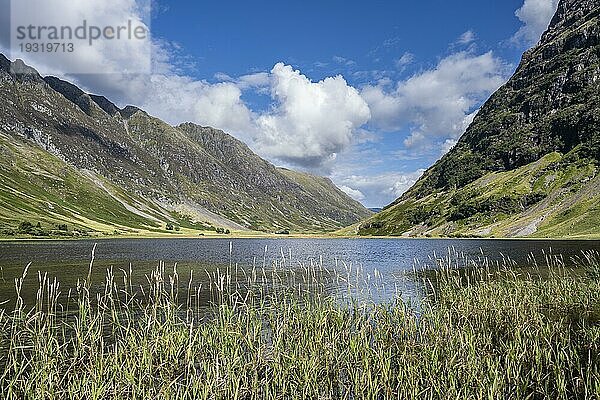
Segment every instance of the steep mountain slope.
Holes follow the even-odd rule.
[[[353,223],[348,217],[353,214],[353,209],[360,203],[356,201],[349,202],[346,200],[348,196],[335,185],[329,178],[318,176],[282,168],[277,168],[279,172],[302,188],[307,197],[311,199],[313,204],[303,205],[305,206],[314,207],[318,205],[322,208],[322,213],[332,220],[342,220],[346,222],[346,226]],[[336,204],[336,207],[327,209],[322,206],[326,204]],[[372,212],[369,211],[366,213],[371,216]]]
[[[600,235],[600,178],[598,172],[600,157],[600,3],[596,0],[561,0],[558,10],[538,45],[525,53],[515,75],[487,101],[456,146],[430,169],[408,192],[382,212],[359,226],[357,232],[364,235],[530,236],[548,237]]]
[[[0,151],[3,156],[0,162],[0,227],[6,233],[18,231],[20,222],[42,222],[42,231],[55,230],[56,226],[67,224],[80,231],[115,232],[164,231],[168,225],[194,229],[276,230],[287,229],[294,231],[327,231],[353,223],[370,214],[365,208],[341,193],[333,184],[322,186],[318,197],[310,185],[305,187],[253,153],[247,146],[221,131],[189,124],[173,127],[132,106],[121,109],[102,96],[89,95],[70,83],[51,77],[44,78],[18,60],[12,63],[0,54]]]
[[[371,215],[361,204],[351,199],[334,185],[329,179],[314,176],[304,173],[296,172],[292,175],[286,173],[287,170],[277,168],[256,155],[242,142],[219,130],[187,123],[179,126],[179,130],[187,134],[190,139],[198,144],[216,159],[224,161],[227,167],[227,175],[233,177],[227,192],[215,200],[222,207],[230,202],[230,207],[234,208],[239,200],[246,194],[245,207],[254,211],[250,212],[238,211],[237,213],[247,225],[258,225],[265,224],[283,229],[293,228],[300,224],[306,224],[314,227],[318,230],[331,230],[341,225],[345,226],[356,222],[359,215],[364,216]],[[321,182],[317,188],[314,184],[315,180]],[[227,196],[227,193],[235,193],[235,197]],[[218,193],[220,188],[213,188],[213,192]]]

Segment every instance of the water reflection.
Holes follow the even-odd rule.
[[[0,242],[0,300],[8,310],[15,305],[15,280],[21,276],[26,265],[31,264],[28,274],[22,283],[21,295],[25,303],[34,304],[41,280],[60,282],[59,299],[63,305],[88,280],[91,294],[103,293],[108,290],[105,277],[109,274],[111,284],[121,288],[116,292],[144,299],[147,294],[144,288],[150,284],[152,274],[158,268],[183,304],[192,300],[197,307],[206,306],[225,293],[243,297],[253,294],[267,295],[282,291],[332,296],[344,301],[351,299],[368,299],[372,301],[388,301],[398,297],[417,304],[424,294],[424,279],[415,279],[414,270],[437,268],[440,260],[468,260],[501,265],[509,256],[516,267],[532,267],[533,259],[542,260],[549,254],[561,254],[566,265],[583,250],[600,250],[600,241],[518,241],[482,240],[325,239],[132,239],[98,241],[95,250],[93,268],[88,269],[94,241]],[[127,287],[131,293],[127,294],[123,287]]]

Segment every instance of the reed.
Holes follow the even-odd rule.
[[[600,256],[589,252],[578,259],[577,269],[566,268],[559,257],[548,257],[540,268],[545,274],[520,271],[509,260],[496,267],[483,260],[462,263],[455,256],[434,259],[438,267],[430,273],[419,271],[410,278],[424,284],[424,300],[415,305],[401,299],[400,293],[391,300],[376,303],[373,299],[385,286],[379,272],[368,277],[359,268],[343,264],[329,270],[320,261],[290,270],[286,261],[243,269],[231,264],[225,270],[205,271],[209,284],[194,288],[193,273],[188,282],[182,283],[176,268],[167,272],[162,263],[140,288],[132,285],[130,271],[107,271],[105,282],[93,284],[87,279],[65,293],[58,281],[38,273],[39,290],[34,304],[25,304],[20,293],[29,268],[15,282],[15,310],[0,312],[1,396],[7,399],[384,399],[471,399],[598,398],[600,392],[600,282],[595,274]],[[346,295],[336,296],[327,289],[332,284],[344,286]],[[579,272],[589,267],[589,274]]]

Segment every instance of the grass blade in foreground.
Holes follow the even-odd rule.
[[[181,302],[173,288],[173,279],[160,269],[149,279],[146,302],[136,300],[126,282],[121,288],[108,274],[103,294],[90,299],[88,282],[81,285],[76,296],[76,309],[61,310],[58,304],[59,284],[41,276],[37,303],[30,309],[19,300],[14,313],[0,313],[3,374],[0,379],[2,398],[13,399],[89,398],[94,399],[254,399],[373,399],[400,398],[404,399],[597,398],[600,393],[600,284],[596,274],[570,274],[561,267],[551,266],[548,278],[521,276],[509,269],[493,272],[486,268],[462,270],[443,268],[436,273],[436,284],[418,310],[400,301],[382,304],[359,300],[345,305],[326,296],[282,292],[247,296],[228,292],[207,316],[194,307],[194,301]],[[588,253],[580,260],[591,272],[598,271],[598,255]],[[57,314],[71,313],[71,318],[57,318]]]

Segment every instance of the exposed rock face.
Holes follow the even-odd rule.
[[[90,95],[90,98],[104,111],[111,116],[115,116],[116,114],[120,112],[120,109],[114,104],[105,97],[103,96],[94,95]]]
[[[473,203],[479,197],[468,191],[475,186],[485,192],[495,180],[491,174],[515,172],[555,152],[561,156],[561,160],[547,167],[563,171],[570,165],[581,164],[596,165],[600,156],[600,2],[596,0],[562,0],[549,28],[538,45],[525,53],[513,77],[486,102],[456,146],[423,175],[414,187],[373,220],[363,225],[362,233],[386,233],[401,234],[413,231],[413,226],[421,225],[421,232],[437,234],[443,233],[484,231],[481,226],[523,213],[535,204],[534,200],[549,196],[554,189],[563,191],[564,187],[541,190],[539,185],[534,187],[535,177],[529,177],[529,189],[513,194],[514,200],[503,200],[514,205],[503,207],[495,200],[479,198],[480,203],[488,200],[486,207],[472,203],[472,210],[466,210],[466,198]],[[551,223],[551,211],[540,226]],[[591,180],[595,174],[586,174],[580,179]],[[491,220],[483,217],[502,213]],[[501,234],[512,235],[511,230],[505,230]],[[430,203],[435,195],[439,204]],[[533,197],[524,200],[525,194]]]
[[[11,62],[2,54],[0,54],[0,70],[1,70],[5,72],[10,72]]]
[[[190,124],[173,127],[133,106],[120,109],[106,98],[85,93],[75,85],[53,77],[42,78],[36,72],[19,61],[12,63],[0,54],[0,147],[5,158],[0,167],[3,183],[0,187],[0,226],[10,227],[27,218],[47,219],[49,223],[70,222],[94,230],[94,223],[102,224],[102,229],[121,228],[160,230],[168,221],[190,225],[193,221],[236,229],[311,231],[332,230],[355,222],[369,215],[366,209],[340,192],[331,182],[321,187],[322,193],[315,194],[309,182],[317,178],[307,176],[304,182],[292,179],[254,153],[245,145],[222,131]],[[13,211],[1,208],[6,205],[1,202],[3,194],[18,203],[18,194],[25,191],[38,193]],[[99,211],[95,212],[81,199],[86,196],[93,197]],[[35,203],[30,212],[19,209]],[[29,179],[32,173],[41,179]],[[64,171],[68,179],[62,177],[60,171]]]

